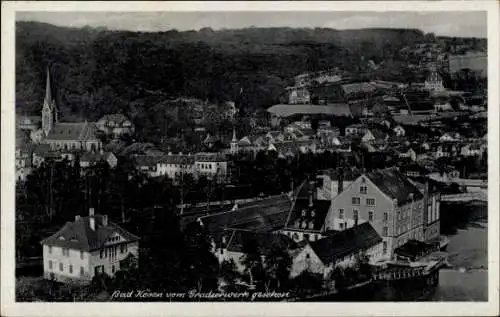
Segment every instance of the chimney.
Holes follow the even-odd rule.
[[[95,217],[89,217],[89,225],[91,229],[91,230],[95,231]]]
[[[81,219],[80,215],[76,215],[75,218],[75,222],[80,220]]]
[[[338,184],[338,194],[340,194],[343,190],[343,184],[344,172],[342,168],[338,168],[337,172]]]
[[[314,197],[313,193],[314,191],[314,183],[313,181],[309,181],[309,207],[313,207],[313,203]]]
[[[96,228],[95,224],[94,209],[92,206],[89,210],[89,225],[91,229],[91,230],[95,231],[95,226]]]
[[[103,215],[102,218],[102,225],[104,226],[108,226],[108,217],[107,215]]]

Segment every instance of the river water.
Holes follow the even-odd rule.
[[[488,301],[488,271],[487,248],[488,236],[487,213],[487,205],[477,203],[461,204],[442,204],[441,223],[441,234],[447,236],[450,241],[447,248],[448,255],[448,261],[451,267],[440,270],[438,285],[429,289],[415,281],[401,283],[397,286],[389,284],[374,286],[370,289],[361,291],[350,298],[345,298],[341,300],[354,301]]]
[[[469,222],[465,228],[458,229],[456,234],[449,236],[450,240],[447,250],[449,253],[449,262],[453,267],[449,269],[440,270],[439,283],[431,299],[435,301],[488,301],[488,280],[487,239],[487,219],[477,219]]]

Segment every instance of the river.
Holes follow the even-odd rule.
[[[417,280],[402,282],[396,286],[392,284],[378,284],[335,299],[329,298],[329,300],[342,301],[477,301],[488,301],[488,277],[487,244],[488,239],[487,212],[487,206],[480,203],[442,204],[441,208],[441,234],[446,235],[450,240],[447,249],[449,255],[448,260],[451,266],[450,268],[441,269],[439,273],[439,280],[437,286],[430,288],[423,286]]]
[[[452,226],[442,229],[450,229],[455,233],[448,236],[450,240],[447,250],[449,253],[449,262],[453,268],[440,270],[439,283],[431,299],[434,301],[488,301],[488,268],[487,249],[488,235],[487,216],[487,206],[478,204],[473,205],[468,205],[470,212],[466,217],[463,217],[457,221],[456,230]],[[453,209],[451,205],[447,213],[452,213]],[[465,272],[461,272],[460,268],[465,268]],[[449,214],[442,215],[446,217],[452,216]]]

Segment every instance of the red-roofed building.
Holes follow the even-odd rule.
[[[95,215],[92,207],[87,217],[76,216],[74,222],[68,222],[58,231],[49,237],[41,241],[43,248],[43,256],[44,278],[64,282],[88,282],[97,274],[104,273],[113,276],[124,260],[131,256],[137,260],[139,253],[139,238],[109,220],[107,215]]]

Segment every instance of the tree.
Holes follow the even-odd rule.
[[[295,293],[302,295],[319,292],[324,290],[323,282],[323,278],[321,274],[315,273],[308,270],[302,272],[292,280],[292,288]]]
[[[272,287],[277,289],[281,289],[287,285],[289,278],[291,268],[292,264],[292,260],[290,255],[288,251],[288,245],[283,241],[285,240],[277,238],[273,242],[269,250],[266,255],[264,263],[267,277],[266,288]]]
[[[250,285],[260,285],[261,282],[263,282],[263,276],[264,270],[262,260],[262,256],[260,252],[258,244],[255,238],[247,238],[243,243],[243,254],[241,261],[245,268],[245,273],[248,274]]]
[[[221,263],[220,270],[220,276],[223,280],[227,286],[227,291],[231,291],[235,290],[235,286],[238,279],[241,277],[237,269],[233,259],[231,259],[228,261],[226,260]]]
[[[211,239],[205,229],[197,222],[194,222],[188,225],[184,233],[185,239],[185,244],[186,264],[188,268],[188,283],[196,288],[198,292],[213,290],[217,289],[218,283],[219,264],[212,251]]]

